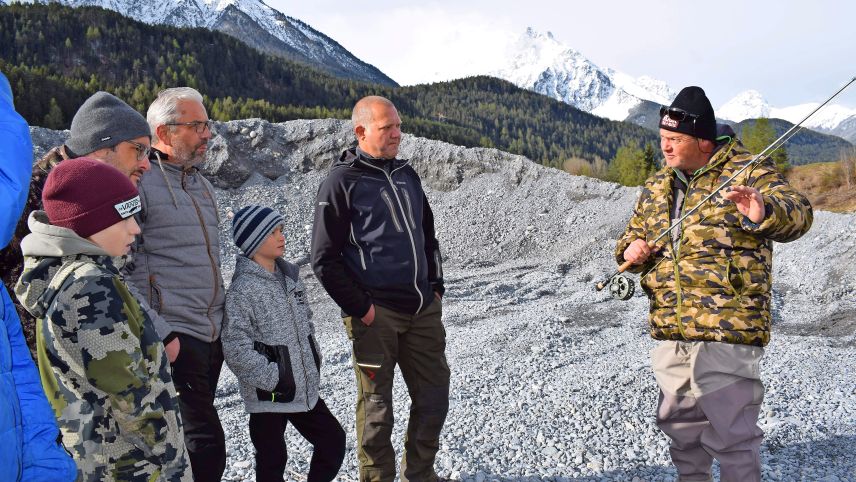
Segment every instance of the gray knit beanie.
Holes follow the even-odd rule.
[[[275,227],[284,223],[284,218],[276,211],[270,208],[256,205],[250,205],[239,210],[234,216],[232,220],[232,233],[235,244],[247,257],[251,258]]]
[[[109,93],[100,91],[90,97],[83,103],[74,116],[71,123],[70,136],[65,146],[76,156],[84,156],[100,149],[113,147],[121,142],[144,136],[151,136],[150,128],[144,117],[123,101]]]

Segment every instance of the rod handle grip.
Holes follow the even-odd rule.
[[[632,261],[626,261],[620,265],[617,271],[619,273],[623,273],[633,265]],[[647,245],[652,254],[654,254],[656,244],[652,241],[647,241]]]
[[[630,261],[626,261],[618,267],[618,273],[623,273],[628,269],[634,264]]]

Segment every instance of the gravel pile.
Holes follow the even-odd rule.
[[[445,262],[447,286],[444,313],[452,378],[452,399],[436,465],[441,476],[468,481],[657,481],[674,479],[665,436],[655,427],[656,388],[647,353],[656,344],[647,334],[647,301],[640,291],[626,303],[594,291],[593,284],[616,269],[611,254],[639,190],[547,169],[521,157],[491,149],[468,149],[406,135],[401,149],[423,178],[434,211]],[[762,366],[767,393],[762,410],[764,480],[856,481],[856,387],[852,375],[856,369],[856,216],[817,212],[813,229],[798,242],[775,246],[774,301],[774,333]],[[279,208],[286,217],[287,257],[302,265],[323,356],[322,396],[348,432],[348,451],[339,480],[357,480],[353,407],[356,394],[348,344],[337,309],[313,277],[308,261],[314,195],[330,161],[353,142],[348,122],[333,120],[293,121],[276,125],[254,119],[218,124],[204,171],[217,186],[222,214],[253,202]],[[218,388],[218,408],[227,434],[228,480],[253,480],[253,451],[236,380],[225,368]],[[304,480],[312,450],[293,429],[288,429],[289,479]],[[400,455],[409,402],[402,379],[396,382],[396,447]],[[221,238],[227,285],[234,265],[235,249],[229,235],[230,221],[223,215]],[[34,142],[43,148],[62,139],[63,134],[33,127]]]

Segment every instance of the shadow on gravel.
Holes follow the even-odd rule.
[[[856,480],[856,461],[853,456],[853,448],[856,444],[856,435],[840,435],[822,439],[812,440],[780,446],[764,444],[761,451],[763,471],[762,480],[779,481],[803,480],[840,482]],[[597,475],[582,477],[572,477],[559,475],[549,476],[512,476],[482,472],[462,474],[461,481],[492,482],[672,482],[678,477],[674,466],[646,465],[641,464],[631,469],[621,469],[603,472]],[[720,480],[718,463],[714,462],[713,472],[714,480]]]
[[[856,346],[856,313],[856,309],[846,309],[835,313],[831,315],[818,318],[808,323],[790,323],[774,326],[774,330],[784,334],[802,336],[819,336],[833,338],[838,338],[833,345],[849,347]]]

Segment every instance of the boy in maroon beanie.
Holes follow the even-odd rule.
[[[133,239],[140,231],[133,215],[141,209],[138,191],[129,178],[111,166],[87,157],[63,161],[49,173],[42,195],[44,211],[33,211],[28,220],[30,232],[20,244],[25,258],[24,272],[15,289],[19,301],[37,320],[37,356],[42,385],[57,418],[64,441],[77,464],[78,480],[149,480],[178,481],[191,479],[183,436],[178,400],[161,340],[149,318],[129,291],[120,272]]]

